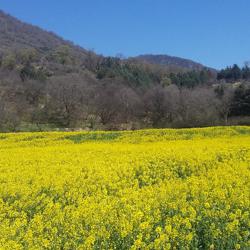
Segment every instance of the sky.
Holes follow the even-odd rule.
[[[96,53],[111,56],[122,54],[126,57],[142,54],[166,54],[191,59],[210,67],[218,69],[236,63],[240,65],[250,60],[250,0],[244,0],[121,0],[24,0],[0,0],[0,9],[24,21],[54,32],[66,39],[87,49],[93,49]]]

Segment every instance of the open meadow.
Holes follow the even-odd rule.
[[[212,249],[250,249],[250,127],[212,127],[200,129],[175,129],[105,132],[53,132],[0,134],[0,249]]]

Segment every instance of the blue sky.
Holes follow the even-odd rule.
[[[250,0],[244,0],[129,0],[15,0],[0,0],[0,9],[25,21],[39,26],[49,31],[53,31],[66,39],[89,49],[93,49],[98,53],[105,55],[114,55],[121,53],[126,56],[132,56],[145,53],[162,54],[167,54],[192,59],[212,67],[219,68],[236,63],[241,65],[246,61],[250,61]]]

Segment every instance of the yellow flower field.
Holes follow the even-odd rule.
[[[250,127],[218,127],[214,128],[170,130],[172,129],[117,132],[54,132],[7,134],[0,134],[0,249],[230,249],[250,249]]]

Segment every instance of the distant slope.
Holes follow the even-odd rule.
[[[51,32],[46,31],[36,26],[29,24],[23,22],[12,16],[7,14],[0,10],[0,50],[16,50],[26,48],[34,48],[41,52],[45,52],[56,49],[57,47],[65,45],[70,46],[75,52],[75,54],[83,56],[85,55],[87,51],[80,47],[76,46],[72,43],[63,39],[55,34]]]
[[[34,48],[42,53],[45,53],[49,51],[54,50],[60,46],[66,45],[71,47],[74,56],[78,58],[85,59],[89,51],[85,50],[85,49],[75,45],[71,42],[65,40],[52,32],[46,31],[36,26],[29,24],[25,23],[10,15],[5,13],[0,10],[0,51],[13,50],[17,50],[25,48]],[[146,63],[164,66],[169,67],[174,67],[181,68],[189,70],[200,70],[204,68],[202,64],[186,59],[172,56],[164,55],[156,55],[147,54],[141,55],[130,59],[132,59],[140,63]]]
[[[23,22],[0,10],[0,58],[5,58],[8,54],[12,55],[7,59],[9,67],[16,71],[20,76],[20,69],[25,70],[24,74],[29,75],[28,77],[32,78],[35,70],[41,68],[46,77],[64,75],[70,73],[74,73],[78,74],[83,71],[87,71],[98,80],[109,79],[114,79],[118,82],[123,82],[123,84],[131,86],[148,86],[151,84],[160,83],[166,74],[183,72],[193,70],[202,70],[204,66],[191,60],[165,55],[143,55],[123,60],[116,58],[100,56],[79,46],[75,45],[71,42],[65,40],[52,32],[46,31],[38,27]],[[38,57],[29,61],[29,65],[33,67],[32,69],[24,68],[26,63],[19,57],[23,57],[22,49],[34,49]],[[27,50],[24,54],[28,54]],[[6,59],[4,64],[6,65]]]
[[[133,58],[135,59],[142,62],[164,66],[174,66],[191,70],[202,70],[205,66],[201,64],[188,59],[166,55],[158,55],[147,54],[143,55],[140,55]]]

